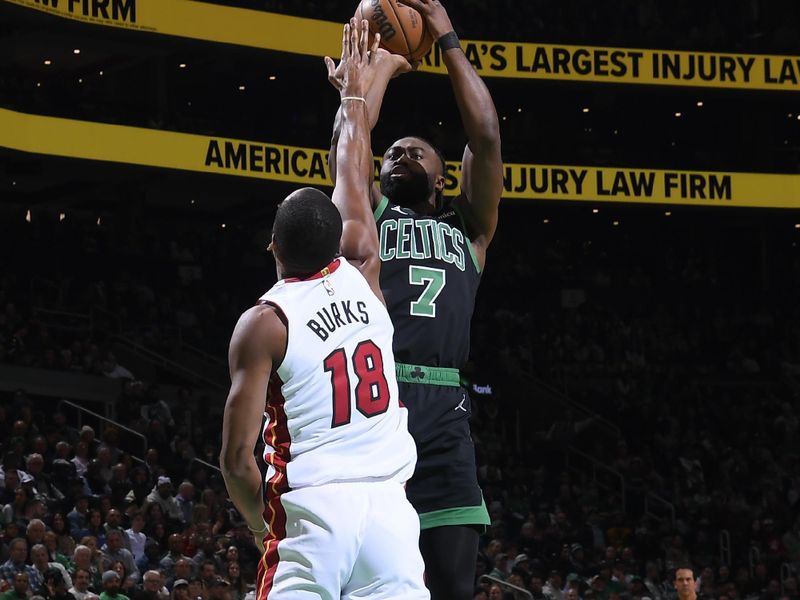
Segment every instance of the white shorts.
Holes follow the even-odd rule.
[[[294,600],[311,599],[332,600],[381,599],[404,600],[429,599],[430,595],[424,584],[424,565],[418,546],[420,529],[418,516],[406,497],[404,488],[400,483],[387,481],[370,483],[335,483],[292,490],[281,495],[279,501],[272,500],[267,510],[273,518],[269,537],[265,538],[265,552],[258,569],[256,600]]]

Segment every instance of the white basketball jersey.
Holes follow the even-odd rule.
[[[333,482],[384,480],[408,481],[416,464],[416,446],[407,429],[407,412],[399,402],[392,345],[394,329],[385,306],[379,301],[360,272],[343,258],[338,258],[318,274],[307,279],[284,279],[275,284],[260,300],[278,307],[287,320],[288,339],[285,357],[271,381],[265,410],[266,422],[264,429],[265,459],[268,465],[267,482],[284,490]]]

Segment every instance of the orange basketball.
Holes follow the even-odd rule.
[[[381,46],[390,52],[401,55],[410,61],[417,61],[422,59],[431,48],[433,40],[425,20],[419,12],[412,8],[403,4],[400,0],[361,0],[354,15],[358,19],[367,19],[369,23],[371,34],[381,33]]]

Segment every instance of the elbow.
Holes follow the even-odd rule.
[[[245,468],[245,460],[248,454],[243,447],[231,447],[224,445],[219,456],[219,463],[222,473],[226,476],[236,477],[241,475]]]
[[[491,110],[486,112],[484,117],[477,128],[476,142],[482,145],[500,145],[500,131],[499,120],[495,111]]]

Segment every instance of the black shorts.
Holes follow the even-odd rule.
[[[409,430],[416,442],[418,456],[416,469],[406,489],[409,500],[420,515],[423,529],[441,525],[454,524],[488,525],[488,517],[481,490],[478,484],[474,447],[469,428],[469,419],[471,412],[469,394],[461,387],[398,382],[401,402],[409,409]]]

